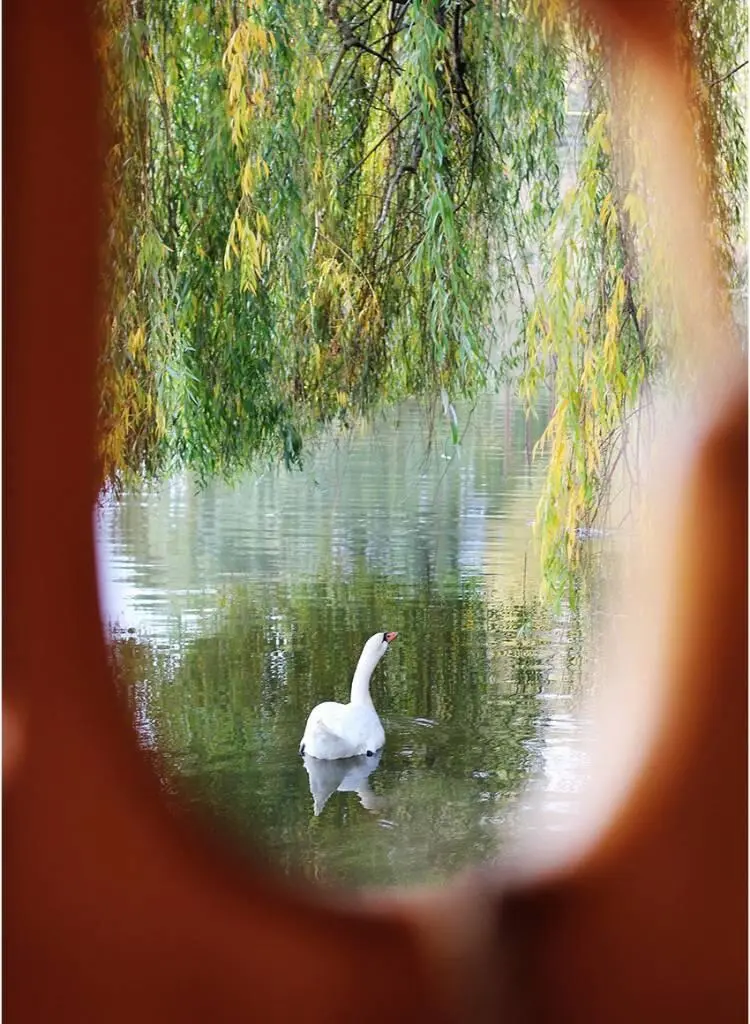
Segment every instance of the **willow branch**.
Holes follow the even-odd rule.
[[[399,127],[402,123],[416,111],[417,107],[415,103],[406,113],[396,120],[388,130],[368,151],[347,174],[343,180],[342,184],[346,183]]]
[[[409,163],[401,165],[389,184],[383,203],[380,214],[374,228],[374,232],[378,233],[384,224],[387,217],[395,190],[402,179],[407,173],[416,174],[417,168],[422,155],[422,143],[417,135],[412,148],[411,158]]]
[[[708,84],[707,88],[711,89],[733,76],[748,65],[749,61],[747,59],[723,75]]]

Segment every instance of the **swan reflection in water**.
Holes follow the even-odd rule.
[[[333,792],[356,792],[362,804],[368,811],[377,812],[384,805],[384,800],[373,792],[368,781],[369,777],[378,767],[382,753],[382,749],[371,756],[362,755],[334,760],[324,760],[313,757],[306,753],[302,756],[309,778],[310,791],[313,798],[314,812],[315,816],[319,816]]]

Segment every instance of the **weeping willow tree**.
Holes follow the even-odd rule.
[[[548,483],[540,508],[543,556],[554,590],[575,558],[579,527],[591,523],[606,493],[613,440],[659,359],[659,346],[641,290],[635,203],[613,162],[602,47],[588,26],[551,8],[532,12],[522,0],[500,4],[470,0],[192,0],[101,0],[101,46],[111,138],[109,151],[108,328],[102,375],[103,478],[115,483],[188,465],[202,478],[237,473],[258,458],[299,464],[306,441],[325,424],[346,424],[382,405],[409,396],[470,399],[505,373],[519,371],[527,398],[552,379],[557,405],[546,436],[550,452]],[[708,138],[718,240],[730,268],[743,202],[745,156],[737,66],[744,41],[745,9],[737,0],[720,5],[685,0],[684,34],[701,82],[717,86],[696,98],[697,122]],[[585,147],[573,189],[562,195],[558,169],[571,61],[582,64],[589,81]],[[517,331],[517,342],[508,348],[506,319]]]
[[[110,153],[110,319],[104,378],[105,475],[165,471],[180,462],[204,475],[235,472],[259,454],[299,462],[303,440],[318,425],[359,416],[381,403],[414,394],[475,395],[492,374],[493,311],[510,275],[491,276],[500,228],[508,266],[515,246],[551,215],[557,191],[557,144],[564,108],[564,55],[515,4],[502,13],[468,3],[290,3],[285,0],[216,4],[161,0],[142,5],[104,0],[102,50],[114,137]]]
[[[576,61],[586,80],[587,100],[583,118],[582,151],[574,184],[562,194],[548,228],[541,279],[525,319],[521,345],[526,365],[520,388],[531,400],[542,382],[551,380],[557,402],[539,446],[549,452],[549,468],[537,515],[547,591],[574,599],[581,542],[607,509],[613,479],[621,459],[627,463],[629,433],[640,428],[640,417],[650,404],[652,382],[670,376],[669,353],[682,328],[669,302],[658,304],[658,278],[666,275],[649,264],[648,250],[654,248],[653,231],[644,205],[643,160],[637,137],[623,138],[621,125],[618,142],[628,150],[615,159],[615,110],[627,110],[628,104],[648,103],[649,97],[633,93],[608,61],[605,46],[585,20],[570,26]],[[747,165],[745,128],[747,16],[745,4],[687,1],[678,6],[682,72],[687,83],[702,164],[699,170],[710,203],[709,232],[727,295],[742,288],[747,262],[737,258],[746,240],[745,210]],[[627,465],[628,489],[634,487],[633,466]]]

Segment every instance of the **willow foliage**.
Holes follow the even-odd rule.
[[[140,4],[103,0],[102,45],[114,142],[110,154],[110,339],[104,365],[105,473],[109,478],[187,464],[203,475],[236,472],[257,456],[299,461],[304,438],[318,425],[351,417],[407,395],[473,395],[488,383],[497,307],[510,281],[511,247],[551,215],[557,191],[557,146],[564,107],[564,56],[514,2],[499,12],[486,4],[416,0],[408,3],[259,0],[222,4],[167,0]],[[492,276],[501,229],[504,261]]]
[[[404,396],[473,397],[500,373],[519,372],[528,399],[551,381],[557,405],[545,437],[551,467],[539,512],[543,556],[553,591],[563,592],[566,568],[576,561],[580,528],[592,524],[606,493],[618,440],[660,357],[662,343],[643,288],[638,235],[644,225],[635,192],[612,160],[611,91],[599,42],[584,22],[571,22],[554,4],[445,0],[100,0],[100,42],[111,138],[108,154],[108,341],[102,365],[103,475],[112,483],[189,466],[202,478],[237,473],[258,458],[300,463],[304,442],[325,424],[342,423]],[[737,239],[742,237],[746,164],[740,64],[747,18],[743,3],[685,0],[682,8],[687,73],[695,75],[696,121],[709,153],[705,169],[715,203],[713,229],[728,281],[735,272]],[[588,78],[584,149],[573,188],[560,195],[558,163],[566,111],[566,82],[574,58]],[[498,344],[508,307],[522,324],[515,345]]]
[[[628,463],[628,435],[641,429],[641,416],[650,403],[652,382],[670,374],[669,353],[682,328],[675,310],[660,293],[659,282],[669,271],[655,265],[652,227],[644,202],[643,169],[638,137],[630,137],[627,158],[614,159],[614,111],[649,99],[630,92],[607,62],[605,48],[586,22],[569,24],[569,36],[588,87],[581,152],[574,183],[561,197],[549,226],[539,284],[524,318],[522,391],[531,402],[541,383],[552,381],[556,407],[538,446],[549,454],[547,477],[537,516],[547,592],[575,602],[581,546],[608,506],[614,473],[622,459],[634,485],[634,467]],[[688,0],[679,6],[683,66],[703,161],[700,171],[710,204],[708,231],[728,294],[742,287],[741,249],[744,245],[747,160],[744,124],[747,11],[743,3],[714,4],[706,0]]]

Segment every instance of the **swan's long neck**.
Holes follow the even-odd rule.
[[[352,681],[350,700],[352,704],[374,707],[370,694],[370,680],[378,659],[374,660],[368,651],[362,651]]]

